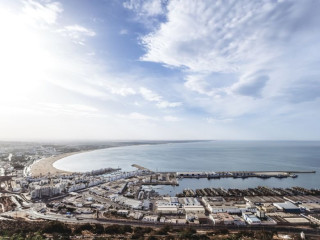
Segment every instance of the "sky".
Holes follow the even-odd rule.
[[[270,140],[320,140],[320,0],[297,0],[136,0],[0,0],[0,140],[160,140],[173,139]]]

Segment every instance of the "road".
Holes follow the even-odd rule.
[[[274,231],[286,233],[299,233],[303,231],[304,233],[316,236],[320,236],[320,232],[319,229],[314,229],[305,227],[288,225],[280,225],[266,226],[262,225],[250,226],[249,225],[243,226],[227,225],[229,226],[222,226],[207,224],[196,225],[176,224],[169,224],[170,225],[176,228],[185,228],[191,226],[199,230],[212,230],[227,229],[231,231],[248,230],[255,231],[259,231],[263,230],[268,231]],[[127,225],[143,227],[161,227],[167,225],[169,223],[165,223],[155,222],[157,223],[150,222],[146,222],[135,220],[107,219],[101,218],[103,219],[84,218],[81,220],[77,220],[76,218],[72,217],[69,218],[61,215],[48,213],[46,214],[39,213],[32,209],[27,209],[29,210],[24,210],[28,215],[39,219],[56,221],[57,220],[62,222],[76,224],[83,223],[106,224],[110,224]]]

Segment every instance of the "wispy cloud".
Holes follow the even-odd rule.
[[[210,117],[206,118],[207,122],[211,124],[217,124],[215,123],[219,124],[224,123],[229,123],[233,121],[233,119],[231,118],[224,118],[226,119],[222,118],[215,118]]]
[[[300,88],[302,80],[308,86],[316,84],[320,72],[312,68],[312,72],[317,71],[313,78],[305,79],[304,74],[310,70],[310,66],[315,66],[319,59],[313,54],[309,55],[305,54],[320,48],[318,40],[320,34],[315,31],[320,21],[320,17],[314,10],[314,1],[299,2],[293,1],[217,1],[213,4],[206,1],[195,1],[191,0],[181,1],[173,0],[168,3],[166,19],[158,28],[143,37],[141,43],[146,50],[146,54],[141,57],[141,61],[149,61],[180,69],[184,76],[186,88],[201,95],[207,95],[214,107],[205,109],[218,114],[227,114],[234,111],[233,101],[247,105],[238,114],[246,114],[265,105],[272,106],[275,100],[279,104],[291,104],[280,96],[288,95],[289,89]],[[292,69],[293,66],[300,66],[299,69]],[[312,96],[319,96],[317,90]],[[207,106],[203,103],[199,102],[199,106]],[[245,99],[252,96],[255,100]],[[308,63],[301,66],[301,62]],[[226,83],[220,85],[216,82]],[[219,74],[217,78],[214,74]]]
[[[93,37],[97,34],[94,31],[83,26],[76,24],[74,25],[70,25],[58,30],[58,32],[66,36],[70,37],[70,39],[76,43],[83,45],[84,45],[87,37]]]
[[[126,0],[123,4],[124,8],[125,8],[134,12],[135,14],[134,21],[142,23],[146,28],[151,29],[157,28],[160,23],[160,18],[165,16],[166,12],[167,12],[166,7],[167,0],[150,0],[146,1],[142,0]]]
[[[149,16],[147,17],[153,16],[157,16],[165,13],[164,0],[151,0],[147,1],[141,0],[128,0],[123,3],[123,6],[128,9],[135,11],[139,16]]]
[[[89,9],[86,1],[77,2],[62,0],[38,0],[10,1],[0,1],[0,28],[1,32],[0,47],[0,107],[0,135],[23,134],[30,135],[31,130],[42,136],[52,125],[51,135],[65,137],[65,131],[75,136],[94,136],[114,138],[163,138],[180,136],[186,138],[273,138],[319,138],[320,79],[319,56],[320,47],[319,14],[320,2],[314,0],[296,1],[292,0],[282,1],[218,0],[214,1],[198,0],[126,0],[117,5],[112,1],[99,1]]]
[[[129,87],[126,87],[114,88],[115,87],[111,88],[111,93],[116,94],[123,96],[133,95],[136,94],[136,91],[133,89]]]
[[[127,115],[120,115],[122,118],[136,120],[158,120],[157,118],[147,115],[136,112],[133,112]]]
[[[178,117],[167,115],[169,116],[164,116],[163,119],[168,122],[177,122],[182,121],[182,119]]]
[[[33,0],[25,0],[27,1],[23,1],[24,6],[23,9],[24,14],[28,16],[28,20],[31,20],[35,22],[33,23],[37,23],[41,24],[44,23],[48,24],[52,24],[56,23],[59,14],[63,12],[63,8],[61,3],[56,1],[50,2],[52,1],[47,1],[41,2]]]
[[[149,89],[142,87],[140,88],[140,92],[144,99],[146,99],[148,101],[156,102],[160,102],[162,99],[162,97],[156,93],[155,93]]]
[[[261,92],[267,83],[269,79],[269,77],[265,75],[260,75],[258,76],[252,77],[244,81],[240,81],[232,86],[232,89],[235,93],[247,96],[260,97],[261,97]]]
[[[130,32],[126,29],[121,29],[119,32],[120,35],[126,35]]]
[[[151,90],[143,87],[140,88],[140,93],[145,100],[152,102],[156,102],[156,106],[159,108],[173,108],[181,106],[183,104],[180,102],[169,102],[162,99],[164,98]]]
[[[181,106],[183,104],[180,102],[173,102],[161,101],[157,103],[156,106],[160,108],[173,108]]]

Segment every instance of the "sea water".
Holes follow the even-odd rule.
[[[175,187],[169,186],[165,186],[158,191],[173,195],[181,191],[186,188],[194,189],[208,187],[243,188],[260,186],[279,187],[286,187],[299,186],[309,188],[320,188],[320,141],[206,141],[204,142],[170,143],[166,144],[142,145],[109,148],[77,154],[64,158],[54,163],[55,167],[62,170],[83,172],[101,168],[111,167],[114,168],[120,167],[125,171],[133,170],[132,164],[137,164],[155,171],[249,171],[291,171],[295,170],[302,171],[318,171],[314,174],[298,174],[298,178],[286,178],[280,179],[276,178],[262,179],[257,178],[237,179],[229,178],[213,179],[209,180],[205,179],[184,179],[179,181],[179,186]]]

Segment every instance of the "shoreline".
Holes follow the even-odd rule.
[[[74,171],[68,171],[59,169],[53,166],[53,164],[57,161],[70,156],[77,154],[89,152],[93,151],[106,149],[120,147],[121,147],[144,146],[165,144],[169,144],[172,142],[169,142],[165,143],[152,143],[134,144],[122,146],[111,146],[99,149],[85,150],[75,152],[65,153],[41,159],[38,161],[32,164],[30,168],[30,172],[32,177],[37,177],[47,175],[50,173],[50,175],[65,174],[71,174],[76,172]]]
[[[38,177],[48,175],[67,174],[71,174],[75,172],[67,171],[55,168],[53,165],[55,162],[63,158],[71,156],[77,154],[87,152],[89,151],[79,151],[77,152],[73,152],[65,153],[41,159],[38,161],[32,164],[30,168],[30,172],[32,177]]]
[[[59,169],[53,166],[53,164],[57,161],[70,156],[77,154],[89,152],[99,150],[117,147],[124,147],[137,146],[152,145],[156,145],[154,144],[131,144],[133,145],[119,146],[111,146],[104,148],[99,149],[85,150],[74,152],[65,153],[41,159],[31,164],[30,169],[30,175],[33,177],[38,177],[48,175],[48,174],[53,175],[62,174],[66,174],[66,175],[75,173],[75,171],[68,171]],[[162,144],[166,144],[164,143],[159,143]]]

